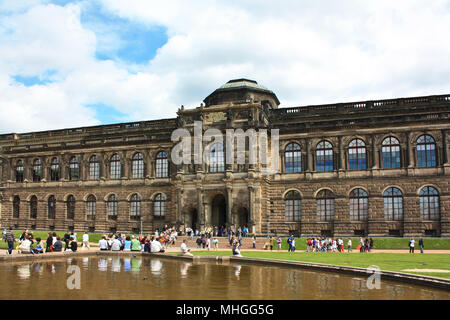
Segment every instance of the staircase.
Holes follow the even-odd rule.
[[[202,249],[197,247],[196,241],[198,237],[194,237],[192,241],[191,238],[187,236],[178,236],[175,245],[175,247],[179,247],[184,239],[187,239],[187,245],[191,250]],[[219,250],[231,250],[229,243],[228,237],[215,237],[219,240],[218,247]],[[253,238],[249,237],[247,238],[242,238],[242,244],[241,249],[245,250],[246,249],[253,249]],[[266,238],[260,238],[256,237],[256,249],[260,250],[264,249],[264,244],[270,240]],[[213,237],[211,239],[211,249],[214,249],[214,246],[212,242]],[[274,245],[273,249],[276,250],[276,245]]]

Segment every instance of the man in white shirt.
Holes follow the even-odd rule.
[[[352,246],[352,242],[351,238],[348,238],[347,246],[348,248],[348,252],[351,252],[352,251],[351,246]]]
[[[180,247],[181,253],[182,255],[193,256],[190,252],[190,249],[188,249],[186,243],[186,239],[184,239],[183,242]]]
[[[410,245],[410,249],[409,253],[414,253],[414,250],[415,242],[414,238],[411,238],[410,240],[409,247]]]
[[[122,245],[121,241],[120,241],[116,238],[114,238],[114,239],[111,246],[111,251],[120,251],[121,245]]]
[[[102,238],[99,242],[100,251],[101,250],[108,250],[108,243],[105,236],[102,236]]]
[[[150,252],[153,253],[154,253],[165,252],[160,250],[162,250],[162,246],[160,242],[155,238],[153,238],[153,240],[151,242]]]
[[[87,232],[86,231],[83,235],[82,242],[82,247],[85,248],[87,246],[88,249],[90,249],[89,240],[89,236]]]
[[[32,242],[27,238],[24,240],[23,240],[19,246],[19,249],[22,254],[25,253],[34,253],[31,250],[31,246]]]

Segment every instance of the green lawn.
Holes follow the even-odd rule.
[[[413,254],[401,253],[349,253],[327,252],[318,253],[302,252],[267,252],[247,251],[243,250],[241,254],[245,257],[288,260],[348,266],[366,268],[372,265],[378,266],[381,270],[398,271],[404,272],[403,269],[437,269],[450,270],[450,254],[423,254],[417,253]],[[193,255],[231,256],[231,250],[227,251],[193,251]],[[417,274],[440,277],[450,279],[450,273],[422,273],[418,272]],[[412,274],[417,272],[408,272]]]

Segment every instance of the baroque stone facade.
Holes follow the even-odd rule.
[[[448,135],[450,131],[450,95],[431,96],[287,108],[278,108],[279,100],[273,92],[251,80],[238,79],[230,81],[209,95],[200,107],[189,109],[180,107],[176,118],[159,120],[18,134],[0,134],[0,224],[4,227],[50,230],[151,232],[165,224],[202,228],[213,225],[249,226],[251,231],[258,235],[295,233],[299,235],[331,235],[408,236],[413,235],[450,236],[450,171]],[[197,123],[202,125],[201,133],[217,128],[224,136],[227,129],[255,130],[258,134],[266,130],[271,139],[279,129],[278,141],[269,139],[268,149],[273,154],[278,147],[276,172],[265,173],[266,165],[249,163],[249,148],[245,153],[245,163],[228,164],[224,161],[227,144],[216,147],[209,163],[174,164],[171,154],[178,142],[171,139],[173,131],[182,128],[194,137]],[[200,143],[203,149],[212,143],[204,136]],[[195,150],[195,138],[188,142]],[[258,139],[257,149],[263,148]]]

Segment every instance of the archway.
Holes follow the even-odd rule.
[[[248,228],[249,217],[247,208],[243,207],[242,207],[238,210],[237,217],[237,226],[242,228],[245,226],[247,226]]]
[[[227,211],[225,198],[222,194],[218,194],[212,199],[211,212],[211,224],[214,226],[221,227],[219,226],[225,225],[227,221],[226,216]]]

